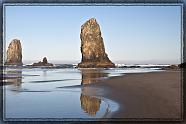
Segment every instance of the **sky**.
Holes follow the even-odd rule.
[[[179,6],[5,6],[5,14],[4,22],[6,49],[11,41],[16,38],[21,40],[23,58],[23,62],[36,62],[42,60],[42,58],[46,56],[49,62],[72,62],[76,63],[81,61],[81,57],[80,46],[81,46],[80,33],[81,25],[91,18],[96,18],[96,19],[100,26],[106,51],[110,60],[116,63],[137,64],[177,64],[181,63],[181,7]]]

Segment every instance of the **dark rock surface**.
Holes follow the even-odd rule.
[[[53,64],[52,63],[48,63],[47,59],[48,58],[44,57],[42,62],[40,61],[37,63],[33,63],[32,67],[33,66],[53,66]]]
[[[162,69],[167,70],[178,70],[179,69],[179,65],[169,65],[171,66],[163,67],[162,68]]]
[[[5,65],[22,65],[23,64],[22,61],[22,48],[20,40],[16,39],[13,39],[11,43],[9,44],[7,52],[6,60]]]
[[[110,61],[106,53],[105,54],[105,49],[102,36],[101,37],[101,32],[100,27],[96,20],[97,19],[92,18],[91,19],[84,23],[81,27],[81,32],[80,36],[81,40],[81,50],[82,58],[81,63],[78,64],[78,67],[83,68],[106,68],[115,67],[115,64]]]
[[[186,68],[186,62],[184,62],[180,64],[177,66],[180,68]]]

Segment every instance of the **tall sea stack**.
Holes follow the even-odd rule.
[[[10,43],[7,51],[7,55],[5,65],[22,65],[22,49],[20,40],[16,39],[13,39],[11,43]]]
[[[91,19],[84,23],[81,27],[81,32],[80,36],[81,42],[81,50],[82,58],[81,63],[78,64],[78,67],[83,68],[108,68],[115,67],[114,63],[111,62],[108,57],[106,53],[105,54],[105,49],[102,36],[101,37],[101,32],[100,27],[95,18],[91,18]]]

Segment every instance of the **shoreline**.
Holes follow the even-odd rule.
[[[182,93],[181,80],[181,70],[159,70],[161,71],[145,72],[125,73],[121,73],[121,75],[116,76],[100,75],[94,74],[96,75],[86,75],[82,72],[81,85],[70,86],[56,87],[59,88],[70,88],[77,87],[82,88],[80,92],[87,96],[91,96],[96,97],[101,100],[106,102],[107,104],[113,106],[109,108],[108,114],[107,114],[99,120],[110,119],[108,118],[115,119],[145,119],[154,119],[175,120],[181,120],[182,116],[181,104],[182,100],[181,91]],[[107,76],[109,77],[95,81],[94,78],[98,78],[100,76]],[[116,106],[120,108],[114,110],[111,108]],[[109,100],[117,104],[113,105]],[[85,85],[82,85],[84,81]],[[85,83],[88,81],[89,83]],[[100,109],[98,106],[98,110]],[[96,83],[90,83],[95,82]]]
[[[119,104],[119,109],[111,114],[111,118],[117,118],[130,119],[137,118],[141,119],[145,118],[150,119],[173,119],[177,120],[181,119],[182,115],[181,105],[182,103],[182,96],[181,91],[182,93],[181,80],[181,71],[179,70],[167,70],[163,71],[157,72],[133,73],[129,73],[121,76],[111,77],[98,83],[91,84],[90,87],[101,88],[103,92],[98,92],[97,95],[114,101]]]

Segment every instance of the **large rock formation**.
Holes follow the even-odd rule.
[[[101,35],[100,27],[96,20],[97,19],[92,18],[89,20],[81,26],[81,32],[80,36],[81,40],[81,48],[82,58],[81,63],[78,64],[78,67],[83,68],[104,68],[115,67],[114,63],[111,62],[108,57],[106,53],[105,54],[105,49],[102,36]]]
[[[44,57],[42,62],[40,61],[37,63],[33,63],[32,67],[33,66],[53,66],[53,64],[52,63],[48,63],[47,59],[48,58]]]
[[[22,49],[20,40],[16,39],[13,39],[11,43],[9,45],[7,52],[7,58],[5,64],[6,65],[22,65]]]

